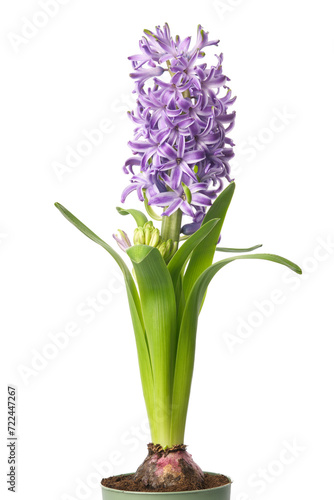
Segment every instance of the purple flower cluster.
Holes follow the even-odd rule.
[[[128,159],[123,168],[125,172],[132,175],[129,186],[122,192],[122,203],[132,191],[136,190],[140,201],[146,195],[149,205],[164,207],[163,215],[169,216],[178,209],[193,219],[193,223],[184,227],[186,232],[192,232],[200,226],[206,211],[223,187],[223,179],[231,180],[229,176],[230,168],[229,162],[233,155],[233,141],[226,135],[234,126],[235,112],[228,112],[228,107],[235,101],[227,84],[229,79],[222,72],[223,55],[216,56],[218,60],[216,65],[208,69],[207,64],[199,62],[205,55],[202,49],[211,45],[218,45],[219,40],[209,41],[208,34],[199,25],[195,45],[190,49],[191,36],[181,40],[177,35],[174,40],[166,23],[163,28],[157,27],[155,33],[145,30],[145,36],[139,42],[141,53],[130,57],[134,71],[129,75],[135,79],[135,91],[137,95],[137,108],[129,114],[136,126],[134,140],[128,143],[134,156]],[[152,86],[148,87],[147,81],[153,78]],[[224,95],[219,97],[221,86],[224,90]]]

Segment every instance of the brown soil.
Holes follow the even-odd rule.
[[[143,492],[150,492],[187,491],[197,490],[198,488],[189,482],[181,481],[172,488],[158,488],[154,489],[147,487],[140,481],[134,479],[135,474],[113,476],[103,479],[101,483],[104,487],[120,490]],[[204,484],[202,489],[209,489],[225,485],[230,483],[230,480],[226,476],[218,474],[214,474],[204,473]]]

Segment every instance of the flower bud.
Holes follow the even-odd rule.
[[[146,228],[147,227],[154,229],[153,222],[154,221],[147,221],[143,226],[144,231]]]
[[[159,244],[160,240],[160,237],[159,230],[160,229],[154,228],[151,234],[151,239],[149,243],[150,246],[155,247]]]
[[[134,245],[145,244],[145,238],[144,231],[142,227],[137,227],[134,232],[134,236],[133,241],[134,241]]]
[[[167,259],[170,255],[173,248],[173,243],[172,239],[168,239],[166,242],[166,257]]]
[[[149,245],[151,239],[152,229],[151,227],[147,226],[144,229],[145,245]]]
[[[178,246],[178,242],[174,241],[176,242],[173,242],[173,246],[171,251],[170,258],[176,253]]]
[[[118,230],[118,234],[113,234],[113,237],[116,241],[119,247],[124,251],[131,247],[131,243],[126,233],[122,230]]]
[[[159,251],[163,259],[164,257],[165,259],[166,249],[166,242],[164,241],[160,243],[157,248]]]

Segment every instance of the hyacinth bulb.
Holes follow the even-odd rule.
[[[148,446],[148,455],[144,461],[137,470],[135,476],[135,481],[140,481],[146,486],[153,489],[165,488],[169,488],[181,483],[192,485],[194,489],[202,489],[204,481],[204,473],[194,461],[191,456],[186,450],[186,445],[178,445],[164,450],[160,445],[153,445],[151,442]]]

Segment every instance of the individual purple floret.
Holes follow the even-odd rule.
[[[230,181],[230,160],[234,156],[233,149],[234,143],[227,135],[234,125],[235,113],[227,108],[235,101],[227,84],[229,80],[222,72],[223,54],[217,55],[217,64],[209,68],[202,60],[205,46],[218,45],[219,40],[209,41],[208,34],[199,26],[194,47],[190,48],[191,36],[181,40],[177,35],[174,40],[170,34],[169,25],[165,24],[162,29],[157,27],[155,33],[145,29],[145,36],[139,42],[140,54],[129,57],[134,68],[130,75],[135,81],[135,91],[137,95],[137,108],[129,114],[135,124],[134,139],[128,143],[134,155],[127,160],[123,168],[126,174],[131,174],[130,185],[122,192],[122,203],[129,193],[136,190],[140,201],[146,196],[149,204],[165,208],[162,215],[169,216],[178,209],[192,218],[193,222],[184,226],[184,232],[189,235],[200,226],[206,211],[223,188],[223,179]]]

